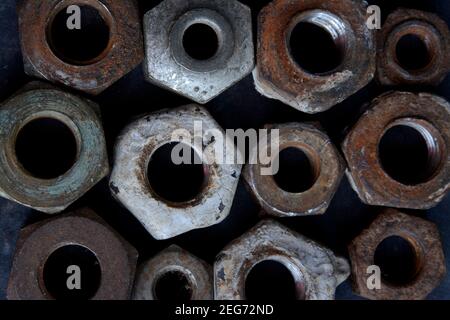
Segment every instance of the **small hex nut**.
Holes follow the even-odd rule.
[[[235,164],[217,163],[216,150],[223,150],[225,157],[227,152],[237,152],[233,142],[226,135],[206,109],[196,105],[188,105],[176,109],[160,111],[149,115],[129,125],[121,135],[116,145],[114,168],[111,176],[110,185],[114,197],[126,207],[143,225],[152,236],[159,240],[168,239],[192,230],[211,226],[222,222],[230,212],[241,171],[241,165]],[[201,190],[191,200],[181,201],[168,199],[157,192],[149,181],[148,166],[151,160],[158,150],[165,146],[174,144],[188,146],[202,163],[204,176]],[[175,178],[172,184],[180,183]],[[200,123],[203,128],[195,129]],[[208,132],[215,135],[209,137]],[[167,161],[174,161],[170,157]]]
[[[373,78],[375,73],[376,57],[375,41],[373,32],[367,28],[366,2],[357,0],[327,1],[319,0],[305,1],[275,0],[263,9],[259,16],[257,59],[257,65],[254,71],[254,77],[256,88],[260,93],[270,98],[276,99],[301,111],[312,114],[325,111],[346,99],[369,83]],[[342,57],[341,61],[336,67],[326,71],[316,71],[301,66],[293,54],[291,43],[293,31],[301,23],[308,24],[325,30],[333,40]],[[311,46],[305,42],[302,46]]]
[[[65,247],[80,247],[94,255],[100,268],[98,288],[89,299],[96,300],[124,300],[130,298],[133,284],[138,255],[136,250],[124,240],[90,209],[82,209],[75,212],[30,225],[22,230],[17,246],[7,291],[7,299],[12,300],[49,300],[58,299],[64,297],[53,296],[48,287],[46,276],[59,280],[57,274],[46,273],[46,267],[53,254]],[[52,268],[53,271],[67,275],[67,268],[74,263],[81,268],[81,283],[85,283],[82,275],[93,274],[82,261],[74,260],[73,253],[69,258],[59,260],[60,264],[56,268]],[[62,278],[60,285],[66,287],[67,276]],[[89,281],[96,281],[92,276]]]
[[[99,94],[140,64],[144,56],[142,32],[137,4],[134,0],[126,1],[104,0],[44,0],[40,1],[26,0],[21,0],[18,6],[19,26],[25,71],[28,75],[64,85],[91,94]],[[81,58],[69,56],[74,51],[67,48],[59,48],[53,36],[53,30],[59,31],[66,27],[65,23],[60,26],[56,23],[58,16],[74,5],[80,7],[81,29],[67,31],[75,33],[89,27],[90,22],[86,22],[87,26],[83,25],[84,17],[94,16],[89,12],[82,11],[86,8],[93,9],[99,17],[97,21],[101,21],[108,30],[108,39],[105,44],[95,55]],[[72,16],[68,13],[66,21]],[[96,35],[101,34],[95,30]],[[90,46],[95,47],[96,43]]]
[[[213,282],[212,267],[202,260],[192,255],[188,252],[175,245],[173,245],[146,262],[138,269],[133,296],[133,300],[162,300],[167,297],[159,297],[158,294],[158,283],[166,277],[171,277],[177,280],[173,288],[167,288],[167,290],[173,289],[172,296],[173,299],[200,300],[213,300]],[[164,282],[159,284],[161,287],[168,282]],[[176,283],[183,286],[177,288]]]
[[[264,175],[262,164],[248,164],[244,170],[244,177],[254,196],[265,211],[270,214],[281,217],[303,216],[323,214],[327,209],[340,183],[345,171],[345,163],[339,152],[330,139],[316,124],[289,123],[287,124],[265,126],[270,130],[279,130],[279,154],[274,155],[266,150],[252,151],[273,155],[273,161],[278,156],[279,174],[283,170],[279,155],[285,150],[294,149],[301,151],[305,155],[309,165],[296,170],[306,170],[311,172],[300,172],[298,177],[295,172],[290,172],[292,180],[311,180],[300,189],[294,190],[284,187],[277,182],[274,175]],[[257,154],[252,154],[250,159],[257,159]]]
[[[230,244],[217,256],[214,268],[214,276],[215,296],[216,300],[242,300],[246,299],[245,286],[247,276],[256,265],[265,261],[275,261],[281,263],[291,272],[296,285],[297,299],[316,300],[325,300],[334,299],[336,287],[348,278],[350,271],[349,263],[343,258],[335,256],[331,251],[309,239],[288,229],[275,221],[269,220],[264,220],[243,236]]]
[[[352,267],[354,291],[365,298],[377,300],[416,300],[425,299],[432,290],[437,287],[445,276],[446,272],[445,260],[438,229],[436,225],[419,217],[409,216],[394,209],[385,209],[375,220],[371,225],[352,241],[349,247],[349,251]],[[415,274],[407,283],[395,285],[381,277],[381,288],[376,290],[370,290],[367,285],[370,274],[367,273],[368,268],[375,265],[375,253],[379,245],[385,240],[393,237],[399,237],[407,241],[415,253]]]
[[[254,50],[252,34],[252,21],[250,8],[234,0],[194,0],[190,1],[178,0],[166,0],[144,15],[144,32],[146,56],[144,70],[148,81],[186,97],[200,104],[205,104],[252,72],[254,65]],[[191,56],[186,50],[184,44],[185,34],[188,29],[195,25],[205,25],[209,27],[215,32],[218,42],[218,48],[214,55],[203,60]]]
[[[109,173],[109,166],[104,133],[99,114],[100,110],[98,106],[92,102],[44,84],[36,83],[31,83],[17,94],[0,105],[0,196],[40,211],[50,214],[61,212],[87,192]],[[18,136],[26,126],[42,119],[50,119],[63,125],[73,136],[77,150],[73,165],[60,176],[44,178],[28,171],[18,159],[16,145]]]
[[[450,70],[450,32],[446,22],[433,13],[410,9],[401,8],[389,15],[381,30],[378,40],[378,59],[377,77],[379,82],[383,85],[438,85],[446,76]],[[408,39],[415,39],[424,46],[423,58],[420,60],[415,56],[415,64],[408,59],[410,54],[406,46],[403,52],[399,50],[403,41],[408,41]]]
[[[349,133],[343,144],[343,149],[348,165],[347,175],[353,188],[364,203],[371,205],[413,209],[428,209],[437,205],[446,195],[450,187],[450,159],[449,155],[450,145],[450,104],[444,99],[434,95],[426,93],[391,92],[380,96],[373,101],[368,110]],[[397,159],[395,166],[388,166],[389,162],[383,160],[386,154],[392,154],[405,143],[397,143],[386,152],[381,147],[381,143],[392,129],[406,129],[420,135],[427,152],[425,168],[408,173],[408,180],[403,171],[406,163],[399,164]],[[411,133],[401,135],[407,138]],[[414,161],[413,158],[406,161]],[[414,155],[418,157],[416,151]]]

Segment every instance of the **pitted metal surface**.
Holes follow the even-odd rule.
[[[18,6],[19,24],[25,71],[29,75],[63,85],[92,94],[99,94],[138,65],[143,59],[144,53],[142,35],[137,3],[133,0],[128,1],[96,0],[44,0],[40,1],[28,0],[21,0]],[[58,14],[65,11],[70,5],[76,5],[80,7],[86,7],[96,10],[108,29],[108,39],[105,49],[95,57],[86,61],[73,61],[58,53],[53,46],[50,29]],[[88,27],[81,24],[81,28]],[[60,28],[65,28],[65,26],[56,26]],[[67,15],[68,20],[71,15]]]
[[[317,113],[325,111],[346,99],[371,81],[375,73],[376,55],[376,48],[373,32],[366,27],[366,12],[367,4],[363,1],[343,0],[322,1],[324,0],[303,1],[275,0],[262,10],[259,16],[257,63],[254,73],[256,89],[262,94],[270,98],[279,100],[303,112],[310,113]],[[306,23],[322,29],[331,36],[336,46],[341,52],[343,58],[339,65],[331,71],[316,73],[310,72],[301,67],[293,57],[290,42],[293,29],[300,23]],[[304,46],[311,45],[305,42]]]
[[[343,144],[343,151],[348,163],[347,175],[353,187],[363,202],[372,205],[416,209],[428,209],[437,205],[447,193],[450,187],[450,160],[449,156],[450,140],[450,105],[446,100],[432,94],[424,93],[391,92],[380,96],[374,100],[368,110],[349,133]],[[414,183],[404,182],[392,177],[393,172],[388,173],[380,160],[380,142],[383,136],[391,129],[398,126],[410,128],[419,133],[425,144],[427,155],[426,168],[419,174],[428,173],[422,179]]]
[[[301,216],[323,214],[327,209],[340,183],[345,171],[345,164],[339,152],[326,134],[315,124],[288,123],[288,124],[266,126],[266,129],[279,130],[280,146],[280,153],[287,149],[294,148],[302,151],[307,157],[310,167],[297,168],[297,170],[312,170],[313,180],[311,186],[298,192],[284,189],[277,183],[273,175],[261,175],[261,164],[251,164],[246,166],[244,170],[244,176],[255,198],[266,212],[273,215],[284,217]],[[292,173],[292,179],[297,179],[296,174]],[[250,157],[255,160],[258,155],[255,154]],[[273,154],[264,151],[258,150],[264,154]],[[305,179],[305,175],[301,175],[300,179]],[[274,154],[274,158],[280,156]]]
[[[435,224],[418,217],[410,216],[393,209],[385,209],[369,227],[353,240],[349,247],[349,253],[351,258],[354,289],[357,294],[370,299],[381,300],[414,300],[425,299],[432,290],[437,287],[446,273],[445,260],[438,229]],[[395,284],[382,277],[380,289],[370,290],[367,285],[369,276],[373,273],[367,273],[368,267],[375,265],[374,257],[378,246],[386,239],[392,237],[399,237],[407,241],[413,250],[415,257],[414,275],[405,283]]]
[[[170,238],[195,229],[208,227],[219,223],[227,217],[231,209],[241,170],[241,165],[217,163],[215,151],[218,146],[227,152],[235,152],[236,148],[230,139],[215,139],[194,131],[195,122],[202,123],[204,133],[213,130],[224,135],[223,131],[207,111],[202,107],[195,105],[188,105],[176,109],[159,111],[142,118],[128,126],[121,135],[117,143],[115,153],[114,168],[111,176],[110,185],[114,197],[126,207],[143,225],[152,236],[160,240]],[[175,203],[164,198],[157,194],[149,182],[147,175],[147,167],[150,160],[157,150],[170,143],[182,143],[190,147],[203,161],[203,170],[205,177],[202,189],[193,199]],[[197,146],[188,136],[201,143]],[[175,180],[171,183],[181,183]]]
[[[185,284],[187,288],[172,288],[175,290],[185,289],[189,292],[190,296],[186,295],[187,300],[213,300],[212,267],[205,262],[194,256],[177,246],[173,245],[160,253],[156,256],[147,261],[138,269],[133,296],[133,300],[159,300],[156,290],[158,281],[162,279],[165,275],[172,273],[178,274],[185,277],[187,283]]]
[[[9,300],[51,300],[56,299],[50,293],[45,285],[44,268],[50,256],[57,250],[66,246],[80,246],[92,252],[98,261],[101,273],[99,286],[91,300],[122,300],[129,299],[133,284],[137,258],[137,252],[92,211],[88,209],[83,209],[76,212],[34,224],[23,229],[20,236],[17,247],[7,293]],[[83,276],[83,269],[80,274]]]
[[[78,199],[109,173],[109,167],[104,134],[102,125],[99,115],[100,111],[97,105],[87,100],[52,87],[38,83],[32,83],[0,106],[0,195],[6,198],[37,210],[51,214],[61,212]],[[60,176],[49,179],[44,179],[35,176],[24,168],[18,159],[16,149],[16,140],[19,133],[25,125],[35,120],[44,118],[57,120],[68,128],[72,133],[76,142],[77,154],[73,166],[66,172]]]
[[[286,266],[292,274],[295,283],[297,299],[316,300],[325,300],[334,299],[336,287],[348,278],[350,270],[348,262],[343,258],[335,256],[330,250],[303,236],[294,232],[272,220],[265,220],[244,235],[227,246],[217,257],[214,269],[215,298],[219,300],[242,300],[246,299],[245,286],[246,278],[254,266],[263,261],[276,261]]]
[[[193,1],[173,0],[166,0],[144,15],[144,30],[146,54],[144,71],[148,80],[155,84],[175,92],[201,104],[206,103],[245,77],[252,71],[254,64],[254,51],[252,35],[251,13],[248,7],[234,0],[197,0]],[[217,38],[218,46],[216,53],[211,57],[202,60],[194,58],[187,53],[183,44],[183,40],[187,29],[195,25],[205,25],[212,29]]]

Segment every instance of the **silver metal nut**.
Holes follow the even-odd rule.
[[[176,109],[160,111],[138,120],[127,127],[120,137],[116,146],[114,168],[111,176],[110,187],[115,198],[125,206],[143,225],[152,236],[160,240],[167,239],[195,229],[208,227],[219,223],[227,217],[232,205],[241,170],[241,165],[233,164],[220,164],[216,162],[215,148],[220,148],[229,152],[237,152],[233,142],[229,139],[215,139],[195,130],[195,122],[201,123],[204,132],[218,132],[225,136],[222,129],[205,109],[196,105],[188,105]],[[165,176],[160,177],[165,182],[169,181],[168,193],[163,194],[156,182],[152,184],[151,180],[165,172],[169,175],[175,174],[173,168],[166,171],[161,169],[162,164],[158,165],[154,159],[159,158],[159,154],[165,150],[167,157],[164,162],[172,164],[171,152],[167,147],[175,146],[181,143],[190,148],[196,159],[201,161],[193,177],[182,179],[177,174],[172,178]],[[168,198],[174,194],[173,188],[178,187],[180,183],[185,183],[192,193],[182,198]],[[149,172],[149,165],[154,163],[155,167]],[[191,178],[201,182],[195,184]]]
[[[253,268],[262,262],[271,261],[283,264],[290,272],[295,283],[296,295],[297,299],[313,300],[318,299],[323,300],[334,299],[336,287],[348,278],[350,271],[349,263],[343,258],[335,256],[331,251],[311,240],[290,230],[277,222],[270,220],[264,220],[246,234],[229,245],[218,255],[214,268],[215,299],[220,300],[242,300],[246,298],[245,290],[247,278]]]
[[[144,69],[148,81],[175,92],[201,104],[206,103],[239,81],[250,73],[254,66],[254,50],[252,34],[251,12],[248,7],[234,0],[194,0],[190,1],[178,0],[166,0],[144,15],[144,29],[146,56]],[[188,53],[185,44],[186,32],[194,26],[202,26],[214,34],[217,40],[217,50],[201,58]]]
[[[265,126],[271,130],[279,130],[280,150],[279,154],[269,153],[278,158],[279,168],[277,175],[261,175],[262,164],[255,164],[247,165],[244,170],[244,176],[255,198],[266,212],[272,215],[283,217],[314,215],[325,213],[340,183],[345,171],[345,163],[339,152],[330,139],[320,128],[314,124],[291,123],[287,124]],[[290,162],[295,161],[295,173],[290,169]],[[284,154],[291,158],[284,161]],[[256,153],[251,158],[257,157]],[[264,154],[270,154],[263,151]],[[287,177],[289,182],[285,181]]]
[[[5,102],[0,107],[0,196],[40,211],[51,214],[61,212],[78,199],[109,173],[109,167],[104,134],[101,121],[99,115],[100,111],[97,105],[89,101],[46,85],[31,83],[20,92]],[[60,167],[59,157],[63,151],[56,149],[60,147],[65,149],[69,145],[73,147],[66,150],[69,156],[65,165]],[[58,145],[51,144],[59,139]],[[22,156],[23,151],[26,156]]]
[[[133,296],[133,300],[163,300],[167,299],[174,300],[212,300],[213,296],[213,284],[212,267],[205,262],[177,246],[173,245],[146,262],[138,269]]]

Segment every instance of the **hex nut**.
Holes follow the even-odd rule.
[[[18,4],[19,25],[25,70],[28,75],[64,85],[82,91],[92,94],[99,94],[140,64],[144,57],[143,42],[140,20],[136,1],[90,0],[45,0],[39,1],[23,0]],[[69,57],[66,52],[55,47],[55,41],[52,37],[52,25],[58,19],[58,15],[72,5],[77,5],[82,9],[86,7],[95,10],[107,28],[109,37],[102,51],[91,57],[85,57],[79,61],[73,57]],[[87,11],[85,16],[90,16]],[[81,10],[81,15],[85,14]]]
[[[437,85],[443,80],[450,70],[450,33],[447,24],[435,14],[418,10],[401,8],[395,11],[389,15],[380,32],[378,40],[378,59],[377,77],[379,82],[383,85]],[[411,36],[420,41],[426,50],[424,60],[421,64],[413,65],[402,63],[401,56],[398,56],[398,48],[402,40],[406,40]]]
[[[269,220],[264,220],[243,236],[230,244],[217,256],[214,268],[215,299],[220,300],[245,300],[245,284],[247,276],[254,267],[261,262],[271,260],[285,265],[295,279],[298,299],[315,300],[325,300],[334,299],[336,287],[348,278],[350,271],[349,263],[343,258],[335,256],[331,251],[309,239],[288,229],[275,221]]]
[[[219,223],[227,217],[231,208],[241,171],[241,165],[216,163],[215,149],[223,147],[224,152],[236,152],[234,144],[228,137],[221,139],[215,139],[203,133],[216,131],[225,136],[222,129],[205,109],[196,105],[188,105],[176,109],[159,111],[134,122],[123,131],[116,145],[114,168],[111,176],[110,185],[114,197],[126,207],[143,225],[152,236],[159,240],[170,238],[195,229],[208,227]],[[171,143],[183,144],[191,148],[202,161],[203,165],[204,179],[203,187],[193,199],[177,202],[165,198],[158,194],[151,185],[147,175],[148,165],[154,154],[163,147]],[[202,123],[203,132],[199,132],[195,128],[196,123]]]
[[[352,241],[349,247],[349,251],[352,267],[354,291],[365,298],[379,300],[414,300],[425,299],[432,290],[438,286],[446,274],[445,259],[437,226],[430,222],[418,217],[409,216],[395,209],[385,209],[375,220],[371,225]],[[408,241],[416,256],[415,277],[405,284],[393,284],[381,277],[381,288],[377,290],[370,290],[367,285],[368,274],[366,269],[370,266],[375,265],[374,256],[378,246],[386,239],[392,236],[396,236]]]
[[[414,209],[428,209],[434,207],[441,201],[448,191],[450,186],[450,160],[449,156],[450,142],[450,104],[445,100],[432,94],[424,93],[391,92],[380,96],[374,100],[368,110],[360,119],[347,136],[343,144],[343,151],[348,163],[347,175],[353,188],[364,203],[372,205]],[[422,173],[428,174],[416,183],[405,182],[392,177],[392,172],[387,172],[381,161],[379,148],[380,142],[387,132],[394,127],[404,127],[412,129],[421,136],[426,144],[427,154],[427,167]]]
[[[100,111],[97,105],[87,100],[52,87],[32,82],[16,95],[3,103],[0,107],[0,196],[37,210],[50,214],[61,212],[78,199],[109,173],[109,166],[105,139],[102,125],[99,115]],[[76,156],[73,166],[60,176],[46,179],[36,176],[27,170],[18,159],[16,148],[16,140],[20,132],[28,124],[39,119],[50,119],[55,120],[64,125],[73,135],[76,145]]]
[[[246,76],[254,69],[254,50],[252,34],[251,12],[248,7],[234,0],[194,0],[190,1],[178,0],[166,0],[145,14],[144,21],[144,33],[146,54],[144,70],[148,81],[186,97],[200,104],[204,104],[214,98]],[[218,48],[214,55],[203,60],[194,58],[186,51],[184,44],[184,37],[187,30],[194,25],[205,25],[209,27],[215,32],[218,42]]]
[[[136,250],[124,240],[90,209],[82,209],[75,212],[30,225],[22,230],[17,246],[7,291],[7,299],[12,300],[51,300],[55,299],[47,289],[44,275],[45,266],[51,255],[61,248],[68,246],[78,246],[83,247],[93,253],[98,261],[101,273],[99,285],[97,290],[91,300],[124,300],[130,298],[138,255]],[[65,285],[67,278],[63,279]],[[83,276],[83,268],[80,275]]]
[[[256,88],[260,93],[270,98],[276,99],[301,111],[312,114],[322,112],[341,102],[369,83],[374,77],[376,61],[376,50],[373,32],[366,25],[366,2],[358,0],[328,1],[319,0],[305,1],[275,0],[262,10],[259,17],[257,60],[257,65],[254,71],[254,77]],[[296,26],[301,23],[311,24],[324,30],[332,37],[343,58],[340,64],[335,68],[326,72],[316,73],[308,71],[300,66],[293,56],[290,44],[291,35]]]
[[[314,181],[308,189],[300,192],[294,192],[282,188],[276,181],[273,175],[262,175],[261,164],[249,164],[244,169],[244,176],[248,185],[257,201],[267,213],[277,216],[284,217],[301,216],[323,214],[327,209],[340,183],[345,171],[345,163],[339,152],[330,139],[319,127],[314,124],[289,123],[287,124],[266,126],[266,129],[279,130],[280,148],[280,154],[283,150],[294,148],[301,150],[308,159],[311,168],[297,168],[301,170],[311,170]],[[252,152],[263,152],[263,154],[274,154],[261,150]],[[255,159],[256,155],[254,153],[250,158]]]
[[[156,289],[158,281],[163,277],[171,273],[181,274],[187,282],[187,288],[190,294],[189,300],[213,300],[213,284],[212,267],[202,260],[192,255],[188,252],[175,245],[171,246],[143,264],[139,269],[137,274],[133,296],[133,300],[158,300]]]

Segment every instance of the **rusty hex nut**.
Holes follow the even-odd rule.
[[[173,245],[146,262],[138,269],[133,296],[133,300],[169,300],[173,301],[200,300],[213,300],[213,282],[212,267],[205,262],[177,246]]]
[[[42,300],[67,299],[118,300],[130,299],[137,260],[137,251],[124,240],[90,209],[83,209],[72,213],[61,216],[28,226],[22,230],[17,246],[7,291],[7,299],[12,300]],[[81,268],[81,290],[85,290],[82,297],[74,295],[74,292],[62,291],[61,287],[68,291],[66,284],[70,275],[67,271],[71,265]]]
[[[371,225],[352,241],[349,247],[349,251],[352,267],[354,289],[356,293],[366,298],[377,300],[413,300],[425,299],[429,293],[439,285],[446,273],[445,260],[437,225],[418,217],[409,216],[394,209],[387,209],[379,215]],[[400,239],[406,243],[413,255],[413,260],[410,261],[412,269],[410,270],[404,265],[405,261],[395,261],[403,265],[396,268],[403,273],[399,274],[392,273],[393,270],[384,270],[379,266],[381,270],[381,287],[376,290],[369,290],[367,278],[372,274],[367,272],[368,268],[377,264],[376,258],[377,252],[384,242],[394,238]],[[395,274],[403,279],[394,279]],[[390,253],[385,253],[388,260]]]
[[[252,72],[254,65],[254,50],[252,34],[252,20],[250,8],[235,0],[166,0],[145,14],[144,21],[144,30],[146,57],[144,70],[148,81],[186,97],[200,104],[205,104]]]
[[[241,165],[216,162],[216,148],[229,152],[235,152],[236,148],[207,110],[197,105],[188,105],[176,109],[159,111],[138,120],[127,127],[121,135],[116,145],[114,167],[111,177],[110,185],[113,196],[127,208],[141,223],[153,237],[159,240],[167,239],[195,229],[208,227],[219,223],[227,217],[231,208],[241,171]],[[192,153],[191,163],[176,166],[172,156],[175,148],[180,147],[190,149],[185,153]],[[216,139],[207,132],[220,133],[224,139]],[[201,124],[203,130],[196,130],[196,124]],[[188,175],[183,175],[185,165]]]
[[[61,212],[78,199],[109,173],[109,166],[105,139],[98,106],[92,102],[46,85],[31,83],[16,95],[0,105],[0,196],[40,211],[51,214]],[[60,153],[67,153],[68,159],[62,158],[64,165],[61,161]],[[31,150],[39,154],[29,154],[27,150]],[[45,156],[39,153],[50,154]]]
[[[378,61],[377,76],[380,83],[384,85],[437,85],[443,80],[450,70],[450,34],[449,29],[445,21],[435,14],[427,12],[411,9],[398,9],[388,16],[387,20],[383,26],[378,39]],[[413,49],[415,54],[410,54]]]
[[[19,25],[25,70],[28,75],[40,78],[92,94],[99,94],[138,65],[143,59],[143,41],[137,4],[134,0],[126,1],[102,0],[44,0],[40,1],[22,0],[18,5]],[[68,25],[71,21],[73,14],[80,13],[81,24],[79,30],[69,30]],[[71,11],[73,5],[80,7],[80,12]],[[93,34],[95,34],[95,41],[89,41]]]
[[[325,300],[334,299],[336,287],[348,278],[350,271],[349,263],[343,258],[335,256],[333,252],[313,241],[288,229],[282,225],[272,220],[264,220],[247,233],[227,246],[217,257],[214,267],[214,276],[215,296],[216,300],[239,300],[250,299],[246,295],[246,279],[254,267],[263,262],[273,261],[284,265],[290,272],[295,285],[297,299],[316,300]]]
[[[366,12],[367,4],[363,1],[355,0],[311,0],[307,1],[275,0],[262,10],[259,17],[257,60],[257,66],[254,72],[255,85],[258,91],[267,97],[279,100],[301,111],[308,113],[317,113],[325,111],[346,99],[371,81],[375,73],[376,57],[375,41],[373,33],[366,25]],[[332,42],[331,49],[322,48],[320,53],[304,51],[323,43],[323,39],[318,41],[317,34],[323,38],[324,34]],[[310,61],[305,60],[317,59],[318,55],[323,55],[323,51],[330,51],[326,61],[321,62],[321,67],[313,66]],[[303,39],[309,34],[313,34],[312,38],[318,43],[310,43],[311,39]],[[336,60],[331,65],[327,63],[332,60]],[[294,50],[297,46],[301,50]]]
[[[347,175],[353,187],[363,202],[367,204],[399,208],[418,209],[428,209],[437,205],[448,192],[450,185],[450,159],[449,155],[450,143],[450,104],[445,100],[437,96],[426,93],[417,94],[402,92],[391,92],[380,96],[374,100],[368,110],[360,119],[348,135],[343,144],[343,150],[348,163]],[[421,150],[408,147],[411,145],[420,146]]]
[[[262,175],[262,164],[248,164],[244,170],[244,176],[255,198],[266,212],[275,216],[286,217],[323,214],[327,209],[340,183],[345,171],[345,164],[339,152],[330,139],[319,127],[314,124],[289,123],[280,125],[270,125],[265,128],[272,130],[279,130],[279,154],[273,156],[272,164],[277,156],[280,171],[275,175]],[[283,162],[282,157],[283,152],[288,152],[297,152],[298,162],[294,165]],[[284,175],[291,181],[295,181],[295,184],[283,182],[282,178],[277,178]],[[267,154],[264,150],[252,151]],[[256,159],[257,155],[253,154],[251,158]],[[290,157],[296,157],[294,153]]]

